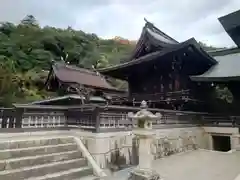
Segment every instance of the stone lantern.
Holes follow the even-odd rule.
[[[161,118],[163,116],[159,113],[154,114],[146,109],[148,108],[147,103],[146,101],[142,101],[140,106],[141,108],[142,109],[135,114],[131,112],[129,114],[128,112],[128,117],[133,120],[136,121],[137,121],[137,127],[138,131],[140,129],[145,130],[143,129],[147,130],[151,130],[152,128],[152,122],[153,120]]]
[[[141,110],[136,113],[136,114],[132,113],[128,113],[128,117],[134,121],[137,122],[137,127],[133,129],[133,133],[139,140],[139,164],[137,168],[132,172],[131,173],[130,179],[132,180],[136,180],[140,179],[145,180],[146,179],[156,180],[160,179],[159,175],[156,172],[152,171],[152,166],[153,156],[151,148],[152,141],[155,134],[153,130],[152,129],[152,121],[160,118],[163,116],[159,113],[154,114],[146,109],[148,109],[148,107],[146,101],[142,101],[141,106]]]

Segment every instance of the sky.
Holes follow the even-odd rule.
[[[8,21],[17,23],[27,15],[34,15],[42,27],[48,25],[63,28],[70,26],[74,29],[96,34],[101,37],[106,38],[110,38],[118,36],[132,40],[137,40],[145,23],[144,18],[151,22],[161,30],[177,40],[181,42],[186,40],[192,37],[209,45],[220,47],[230,47],[235,45],[230,37],[226,33],[218,20],[219,17],[240,9],[240,0],[148,0],[63,0],[0,0],[0,22]]]

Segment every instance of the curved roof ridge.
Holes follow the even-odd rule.
[[[145,23],[146,21],[144,28],[148,28],[149,29],[153,32],[162,36],[167,39],[171,41],[174,41],[176,43],[180,43],[178,41],[173,38],[162,31],[158,28],[152,23],[150,22],[145,18],[144,17]]]
[[[179,44],[179,42],[165,33],[160,30],[152,23],[146,20],[146,18],[144,18],[145,22],[146,22],[142,29],[142,31],[140,37],[137,42],[135,49],[129,59],[131,60],[139,57],[140,54],[144,47],[144,43],[145,44],[148,42],[152,45],[157,47],[166,48]]]
[[[55,66],[57,68],[68,68],[66,69],[77,71],[83,73],[87,73],[93,75],[99,76],[100,74],[96,72],[93,70],[82,68],[79,67],[75,65],[71,65],[61,62],[56,62],[52,65]]]

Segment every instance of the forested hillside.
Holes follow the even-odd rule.
[[[104,67],[112,64],[116,64],[125,59],[133,49],[134,45],[124,44],[117,41],[100,39],[96,34],[87,34],[80,30],[73,30],[70,26],[66,29],[62,29],[51,27],[40,27],[37,21],[33,16],[29,15],[21,21],[21,23],[17,25],[7,22],[2,23],[0,27],[0,102],[0,106],[9,105],[13,102],[23,102],[41,99],[54,95],[44,91],[43,86],[46,79],[47,72],[50,68],[50,64],[52,60],[60,60],[62,56],[71,64],[75,64],[81,67],[91,68],[93,64],[95,68]]]

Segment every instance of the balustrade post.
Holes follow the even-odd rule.
[[[16,108],[15,114],[16,120],[15,124],[15,128],[22,128],[22,121],[24,110],[25,109],[20,108]]]
[[[9,109],[9,117],[8,128],[14,128],[14,127],[15,121],[14,123],[16,115],[16,111],[13,110],[15,109],[11,109],[10,111]],[[17,118],[16,119],[17,121]]]
[[[69,124],[68,120],[69,122],[69,110],[66,110],[64,113],[65,118],[64,127],[68,127],[68,122]]]
[[[4,109],[2,113],[2,123],[1,128],[7,128],[8,121],[7,123],[8,120],[8,115],[9,117],[8,113],[9,115],[9,110],[8,109]]]

